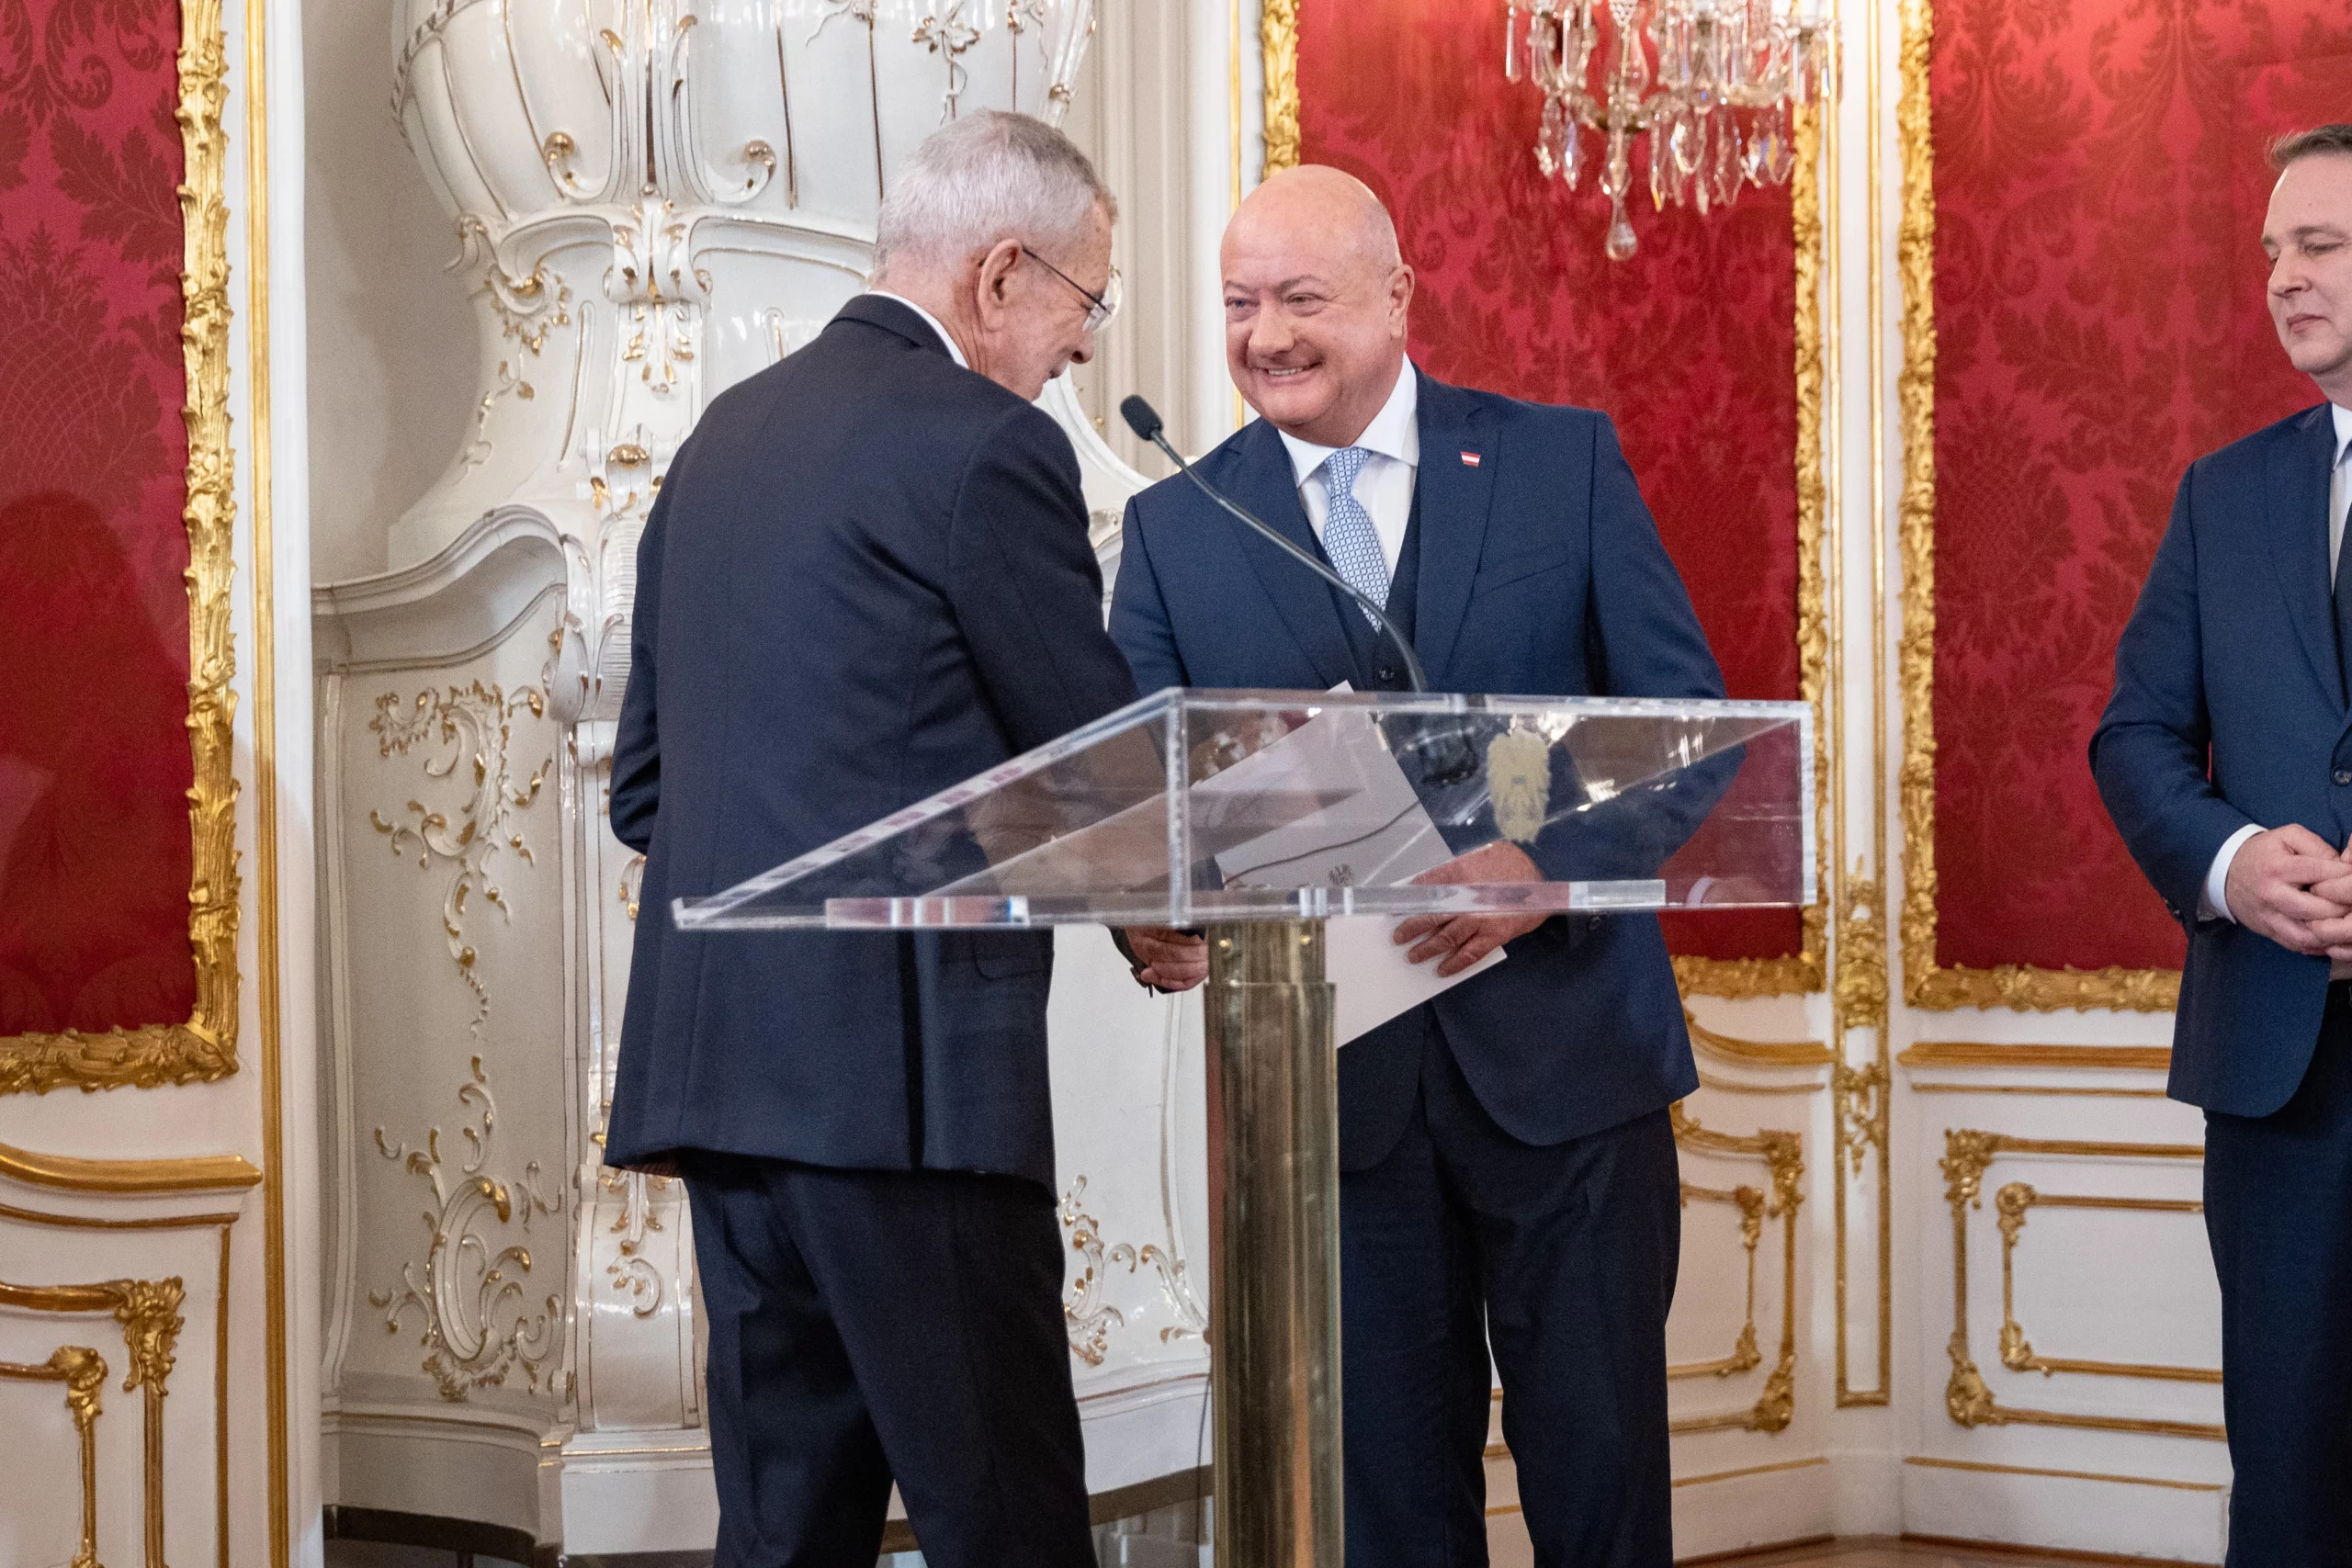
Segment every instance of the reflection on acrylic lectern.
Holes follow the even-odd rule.
[[[1216,1559],[1229,1568],[1338,1568],[1341,1561],[1336,1059],[1325,948],[1327,918],[1459,911],[1611,913],[1810,905],[1815,898],[1812,711],[1801,703],[1167,690],[786,863],[673,908],[679,927],[697,931],[1005,929],[1089,923],[1206,928],[1213,1168],[1222,1174],[1212,1258],[1212,1382],[1216,1425]],[[1504,840],[1522,852],[1474,863],[1534,873],[1529,881],[1426,881],[1449,862]]]

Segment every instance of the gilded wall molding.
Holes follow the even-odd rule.
[[[31,1210],[0,1202],[0,1220],[57,1229],[95,1233],[162,1232],[210,1229],[217,1235],[217,1266],[215,1277],[212,1399],[217,1568],[230,1568],[230,1348],[232,1344],[231,1231],[242,1216],[237,1211],[111,1217]],[[162,1343],[164,1354],[160,1363],[152,1358],[144,1364],[161,1374],[147,1384],[158,1401],[163,1395],[179,1325],[174,1323],[165,1335],[160,1324],[142,1325],[139,1331],[151,1343]],[[253,1172],[251,1180],[178,1187],[84,1188],[80,1190],[114,1192],[171,1192],[242,1188],[258,1183],[259,1172]],[[161,1298],[155,1293],[175,1282],[168,1280],[143,1285],[150,1313]],[[90,1311],[112,1311],[106,1295],[83,1301]],[[180,1299],[171,1296],[167,1308],[175,1317]],[[102,1163],[169,1165],[177,1162],[159,1161]],[[93,1287],[65,1287],[70,1292],[88,1291]],[[160,1469],[154,1474],[160,1497]]]
[[[1300,93],[1297,77],[1298,0],[1262,0],[1260,28],[1263,70],[1263,159],[1261,178],[1297,165],[1301,160]]]
[[[1904,444],[1904,479],[1899,512],[1903,619],[1898,645],[1904,734],[1899,788],[1905,874],[1901,931],[1905,1000],[1928,1010],[1990,1007],[2033,1010],[2108,1009],[2168,1012],[2177,1005],[2178,972],[2111,966],[2092,970],[2007,964],[1984,969],[1939,964],[1935,817],[1935,740],[1933,720],[1935,607],[1935,382],[1937,332],[1933,310],[1935,213],[1930,71],[1934,26],[1932,0],[1903,0],[1897,127],[1903,166],[1897,256],[1903,288],[1903,364],[1897,382]]]
[[[1946,1154],[1939,1162],[1951,1214],[1953,1255],[1953,1328],[1946,1345],[1951,1369],[1944,1393],[1949,1418],[1962,1427],[2024,1425],[2128,1432],[2221,1441],[2226,1436],[2222,1425],[2045,1411],[2000,1404],[1973,1359],[1969,1334],[1967,1213],[1983,1207],[1983,1181],[1989,1165],[2003,1154],[2175,1160],[2202,1159],[2202,1145],[2103,1141],[2029,1139],[1982,1129],[1946,1129]],[[2135,1367],[2119,1363],[2040,1363],[2014,1316],[2011,1260],[2027,1208],[2037,1200],[2031,1187],[2014,1182],[1996,1194],[1996,1212],[2004,1236],[2004,1324],[2000,1344],[2004,1364],[2015,1371],[2096,1371],[2110,1375],[2208,1382],[2196,1369]],[[2073,1199],[2075,1207],[2177,1209],[2181,1206],[2166,1200]]]
[[[61,1345],[43,1363],[0,1362],[0,1381],[62,1383],[65,1388],[65,1404],[76,1428],[81,1487],[81,1516],[79,1546],[68,1568],[101,1568],[97,1555],[96,1421],[102,1413],[101,1391],[109,1369],[96,1348]]]
[[[1685,1024],[1696,1052],[1730,1063],[1758,1068],[1815,1068],[1831,1066],[1837,1060],[1827,1045],[1818,1041],[1775,1042],[1755,1041],[1728,1035],[1706,1027],[1685,1007]]]
[[[1916,1043],[1900,1053],[1899,1063],[1909,1068],[2053,1067],[2165,1071],[2170,1067],[2171,1049],[2164,1046],[2119,1046],[1927,1041]]]
[[[1826,609],[1824,543],[1827,492],[1824,428],[1826,365],[1821,294],[1827,235],[1823,219],[1822,122],[1828,107],[1817,102],[1800,107],[1792,117],[1792,234],[1794,272],[1793,372],[1797,428],[1792,457],[1797,502],[1797,637],[1801,697],[1813,710],[1815,734],[1822,739],[1813,756],[1816,823],[1829,821],[1833,759],[1839,750],[1837,731],[1827,723],[1826,702],[1830,638],[1834,634]],[[1826,982],[1827,900],[1834,876],[1823,878],[1821,897],[1802,910],[1799,953],[1777,958],[1724,960],[1686,955],[1674,959],[1678,980],[1683,994],[1739,998],[1822,991]]]
[[[1762,1362],[1756,1332],[1756,1296],[1757,1254],[1763,1228],[1767,1199],[1761,1190],[1744,1184],[1730,1190],[1708,1188],[1685,1179],[1680,1182],[1680,1202],[1686,1210],[1693,1200],[1730,1205],[1738,1212],[1741,1244],[1745,1256],[1745,1304],[1743,1324],[1728,1354],[1707,1361],[1669,1364],[1667,1374],[1669,1380],[1707,1376],[1726,1377],[1752,1370]]]
[[[2227,1489],[2222,1483],[2184,1481],[2168,1478],[1917,1456],[1906,1456],[1902,1461],[1905,1466],[1995,1474],[2046,1477],[2191,1492],[2220,1493]]]
[[[120,1326],[128,1368],[121,1389],[144,1391],[142,1462],[144,1568],[165,1568],[164,1406],[182,1320],[183,1280],[174,1277],[156,1280],[119,1280],[91,1284],[29,1286],[0,1281],[0,1307],[37,1313],[109,1315]],[[0,1378],[64,1382],[81,1440],[84,1495],[82,1553],[74,1560],[75,1568],[96,1568],[95,1427],[100,1413],[98,1393],[108,1369],[95,1350],[64,1346],[49,1359],[50,1377],[30,1367],[0,1362]]]
[[[237,1154],[157,1159],[112,1160],[40,1153],[0,1143],[0,1175],[30,1185],[67,1190],[116,1194],[150,1194],[243,1190],[261,1183],[262,1171]]]
[[[2143,1198],[2043,1193],[2026,1182],[2010,1182],[1999,1189],[1995,1197],[1998,1228],[2002,1236],[2002,1279],[2003,1319],[1998,1340],[2001,1363],[2013,1371],[2040,1371],[2046,1377],[2061,1372],[2219,1384],[2223,1381],[2222,1370],[2048,1356],[2036,1351],[2015,1313],[2016,1254],[2031,1209],[2038,1207],[2201,1215],[2204,1206],[2198,1200]]]
[[[241,885],[233,820],[239,787],[233,770],[234,652],[230,619],[235,508],[229,409],[228,207],[224,192],[227,149],[221,117],[227,93],[227,61],[220,0],[182,0],[176,118],[182,135],[186,175],[177,195],[183,225],[182,344],[187,398],[183,412],[189,446],[184,513],[191,558],[186,575],[189,626],[188,730],[194,768],[189,807],[193,858],[189,901],[189,938],[197,985],[196,1005],[186,1021],[93,1033],[72,1030],[0,1039],[0,1095],[74,1087],[85,1090],[215,1081],[237,1071],[237,944]]]
[[[1759,1159],[1768,1170],[1769,1192],[1741,1188],[1725,1192],[1682,1184],[1685,1205],[1693,1198],[1731,1203],[1741,1211],[1748,1289],[1747,1323],[1728,1359],[1669,1368],[1669,1376],[1729,1375],[1761,1364],[1755,1345],[1754,1273],[1756,1249],[1763,1218],[1779,1218],[1782,1223],[1782,1280],[1781,1327],[1774,1365],[1757,1401],[1747,1409],[1673,1420],[1669,1431],[1678,1434],[1721,1430],[1781,1432],[1793,1420],[1797,1318],[1797,1212],[1804,1200],[1802,1139],[1797,1132],[1770,1129],[1742,1136],[1704,1128],[1679,1101],[1669,1109],[1673,1135],[1679,1146],[1714,1154]]]

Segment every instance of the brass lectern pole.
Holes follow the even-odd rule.
[[[1337,1097],[1331,988],[1324,978],[1325,922],[1316,919],[1211,926],[1207,1028],[1222,1123],[1222,1195],[1212,1314],[1216,1562],[1219,1568],[1341,1568],[1341,1505]]]

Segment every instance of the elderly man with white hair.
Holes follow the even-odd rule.
[[[810,345],[716,399],[669,470],[639,548],[633,661],[613,760],[610,812],[616,836],[648,857],[605,1156],[615,1166],[680,1172],[687,1184],[708,1328],[707,1404],[720,1508],[718,1568],[872,1568],[895,1481],[930,1568],[1093,1568],[1082,1450],[1063,1323],[1045,1028],[1051,938],[1039,932],[688,934],[666,918],[673,899],[725,889],[1103,715],[1135,697],[1128,668],[1102,626],[1102,591],[1070,442],[1032,401],[1065,365],[1086,361],[1117,297],[1109,248],[1116,204],[1081,152],[1038,120],[992,112],[962,118],[931,137],[895,176],[881,211],[874,288],[851,299]]]

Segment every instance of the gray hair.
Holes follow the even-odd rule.
[[[2289,164],[2309,156],[2329,153],[2352,154],[2352,124],[2336,123],[2281,135],[2271,145],[2268,152],[2270,164],[2274,170],[2283,171]]]
[[[1029,116],[987,109],[959,118],[927,138],[898,172],[879,211],[874,267],[877,279],[898,262],[954,265],[1008,238],[1055,250],[1080,237],[1097,207],[1115,221],[1117,202],[1084,153],[1059,130]]]

